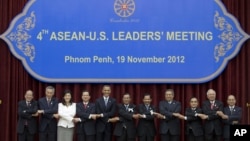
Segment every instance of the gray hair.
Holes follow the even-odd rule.
[[[212,93],[216,94],[215,90],[211,89],[208,89],[207,94],[207,96],[210,92],[214,92]]]

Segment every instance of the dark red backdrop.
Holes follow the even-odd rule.
[[[246,106],[246,102],[250,103],[250,74],[250,39],[243,44],[243,45],[238,55],[230,61],[221,75],[215,79],[209,82],[201,84],[116,84],[111,84],[113,96],[120,102],[121,100],[121,96],[124,92],[128,92],[132,94],[134,103],[137,104],[141,102],[141,95],[146,92],[153,94],[153,104],[158,105],[158,102],[163,99],[165,89],[169,88],[173,88],[176,94],[175,98],[182,103],[182,113],[184,112],[184,108],[188,105],[188,99],[192,96],[196,96],[202,101],[206,99],[206,93],[207,89],[212,88],[217,91],[217,98],[225,102],[227,95],[232,94],[236,95],[239,106],[243,107],[243,117],[242,122],[250,124],[247,114],[248,109]],[[16,132],[17,116],[17,102],[24,98],[24,92],[28,89],[32,89],[35,93],[35,98],[37,99],[44,95],[44,90],[46,86],[51,84],[41,82],[35,79],[28,74],[22,65],[21,62],[12,55],[6,43],[2,40],[0,40],[0,98],[3,102],[0,106],[0,125],[1,129],[0,136],[0,140],[5,141],[13,141],[17,140]],[[250,34],[250,0],[222,0],[228,11],[238,19],[244,31]],[[21,12],[27,0],[0,0],[0,34],[2,34],[8,27],[12,19]],[[54,83],[50,85],[56,86],[56,96],[59,97],[64,89],[68,88],[72,90],[74,94],[74,101],[78,102],[80,99],[80,91],[83,89],[88,89],[92,94],[92,101],[101,95],[101,88],[102,84],[76,83]],[[182,121],[182,127],[184,125]],[[184,140],[183,136],[181,140]]]

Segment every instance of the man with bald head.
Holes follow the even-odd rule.
[[[17,129],[18,137],[18,141],[34,141],[34,137],[36,132],[37,132],[37,120],[38,112],[37,114],[38,106],[37,101],[33,100],[33,91],[31,90],[27,90],[24,97],[25,97],[25,99],[18,102],[18,120]]]
[[[210,88],[207,92],[207,100],[205,100],[202,104],[202,109],[204,113],[205,115],[207,115],[202,118],[205,119],[205,128],[204,126],[205,134],[205,141],[221,141],[222,131],[222,119],[218,114],[217,112],[219,111],[223,111],[223,104],[221,101],[217,100],[216,99],[216,94],[215,90],[211,89]]]
[[[223,120],[224,125],[223,130],[223,135],[224,141],[229,141],[230,139],[230,125],[239,124],[240,121],[242,116],[242,108],[235,105],[236,103],[236,99],[234,95],[229,95],[227,99],[227,102],[228,106],[224,107],[223,113],[222,111],[218,112],[218,114]]]

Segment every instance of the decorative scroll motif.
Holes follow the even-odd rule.
[[[225,20],[225,18],[219,16],[219,14],[217,10],[214,16],[214,24],[215,28],[223,32],[217,37],[219,38],[223,41],[222,42],[216,45],[214,51],[214,56],[216,60],[217,63],[221,57],[225,56],[228,51],[233,47],[233,42],[235,41],[239,41],[242,37],[240,33],[236,32],[233,31],[233,27]]]
[[[25,18],[23,22],[17,26],[16,31],[17,32],[12,32],[7,36],[12,42],[16,42],[16,47],[20,50],[22,51],[25,56],[29,57],[30,61],[33,62],[34,62],[35,54],[35,46],[28,42],[28,40],[32,37],[27,33],[35,27],[36,18],[34,12],[35,11],[31,12],[30,16]]]

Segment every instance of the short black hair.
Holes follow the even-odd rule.
[[[144,99],[145,97],[146,96],[150,96],[148,97],[152,98],[151,94],[147,93],[144,93],[143,96]]]
[[[90,97],[90,92],[87,90],[82,90],[82,93],[81,94],[85,93],[83,92],[88,92]]]

